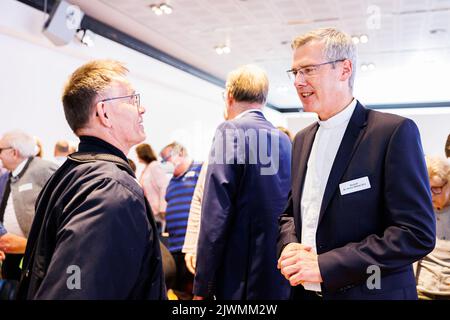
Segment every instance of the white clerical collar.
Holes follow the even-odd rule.
[[[16,168],[16,169],[12,171],[12,176],[15,177],[19,175],[25,166],[28,160],[28,158],[27,158],[21,162]]]
[[[233,119],[238,119],[251,112],[258,112],[262,114],[262,110],[260,109],[252,108],[254,109],[249,109],[242,112]]]
[[[348,123],[353,113],[356,106],[357,100],[353,98],[353,99],[350,104],[338,113],[330,118],[326,120],[323,121],[319,120],[318,122],[320,126],[326,129],[331,128],[333,128],[345,123]]]

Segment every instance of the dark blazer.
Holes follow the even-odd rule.
[[[344,135],[333,164],[322,201],[316,238],[319,267],[323,281],[321,286],[324,299],[417,299],[412,263],[426,255],[435,247],[435,224],[428,177],[418,129],[413,121],[399,116],[366,109],[358,102]],[[278,243],[278,254],[289,242],[301,242],[301,201],[308,160],[318,126],[316,122],[301,131],[295,137],[293,149],[292,172],[292,187],[287,207],[280,218],[280,235]],[[339,184],[362,177],[368,177],[371,188],[360,191],[341,195]],[[379,266],[381,273],[381,288],[370,290],[367,283],[373,272],[367,269],[372,265]],[[304,288],[300,285],[296,287],[295,295],[300,298]]]
[[[290,186],[290,165],[291,143],[288,137],[277,129],[259,112],[251,112],[238,119],[225,122],[217,129],[207,172],[202,206],[201,227],[198,243],[197,262],[194,292],[197,295],[210,297],[214,295],[219,299],[247,300],[252,299],[288,299],[290,292],[289,283],[282,276],[276,266],[277,261],[276,244],[278,233],[278,218],[285,206]],[[262,152],[270,157],[273,170],[264,171],[270,167],[261,157]],[[263,147],[263,142],[266,138],[269,142],[267,148]],[[228,134],[229,143],[220,138]],[[242,156],[241,147],[245,147],[245,160]],[[259,152],[258,162],[251,159]],[[278,151],[274,146],[271,142],[278,142]],[[278,169],[274,168],[277,161]]]

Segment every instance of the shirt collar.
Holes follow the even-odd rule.
[[[238,119],[251,112],[257,112],[262,114],[262,110],[260,109],[252,108],[254,109],[249,109],[242,112],[233,119]]]
[[[348,123],[355,109],[357,100],[353,98],[349,105],[342,110],[337,114],[326,120],[322,121],[319,120],[318,122],[320,126],[326,129],[330,128],[334,128],[341,125],[345,123]]]
[[[17,176],[21,173],[24,168],[26,164],[29,159],[27,158],[21,162],[12,172],[12,177],[16,177]]]

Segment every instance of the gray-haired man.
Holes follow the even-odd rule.
[[[2,267],[2,277],[6,279],[15,280],[20,280],[20,270],[19,266],[26,246],[27,240],[33,220],[35,212],[34,208],[37,197],[43,187],[52,174],[56,171],[57,167],[54,163],[35,157],[36,151],[36,143],[32,136],[20,131],[12,131],[4,134],[0,140],[0,158],[5,168],[11,172],[1,199],[0,208],[0,221],[8,232],[0,237],[0,250],[7,254]]]

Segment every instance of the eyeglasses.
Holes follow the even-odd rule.
[[[3,151],[3,150],[12,149],[14,148],[12,147],[3,147],[5,148],[0,148],[0,153],[4,152]]]
[[[295,81],[296,78],[298,74],[302,74],[302,81],[305,81],[305,79],[315,75],[319,72],[318,71],[319,67],[325,65],[329,64],[333,64],[333,68],[335,63],[344,61],[347,59],[340,59],[338,60],[330,61],[318,64],[310,65],[295,69],[295,68],[286,71],[291,81]]]
[[[169,160],[172,156],[171,151],[165,158],[162,154],[161,157],[161,163],[163,163],[163,164],[169,161]]]
[[[431,191],[434,195],[438,195],[442,193],[442,189],[447,185],[448,181],[445,182],[445,183],[440,186],[431,186]]]
[[[140,104],[140,94],[139,93],[135,94],[124,96],[109,98],[104,99],[97,102],[107,102],[113,100],[129,98],[130,99],[130,103],[136,106],[138,112],[139,114]]]

